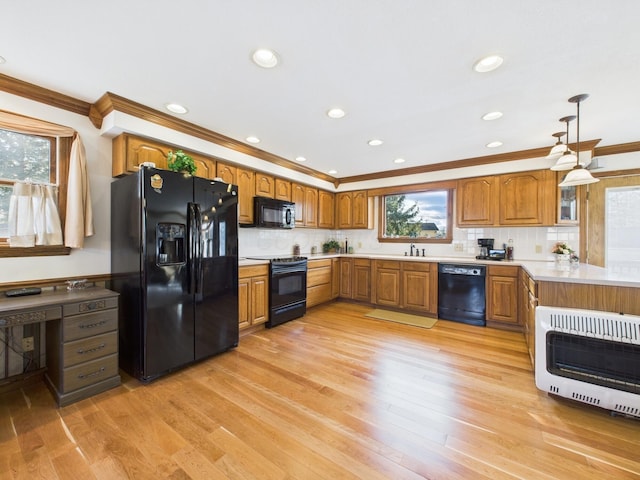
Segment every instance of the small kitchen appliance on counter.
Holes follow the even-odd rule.
[[[476,257],[476,259],[490,259],[490,252],[493,248],[494,244],[494,238],[482,238],[477,240],[478,245],[480,248],[480,253]]]

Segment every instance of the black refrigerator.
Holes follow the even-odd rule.
[[[142,167],[137,173],[117,179],[111,185],[111,261],[112,277],[110,288],[120,293],[119,324],[119,356],[121,368],[137,379],[146,382],[184,366],[237,346],[239,338],[238,311],[238,245],[237,186],[165,170]]]

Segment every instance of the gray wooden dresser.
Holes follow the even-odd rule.
[[[0,328],[39,322],[44,322],[46,326],[46,364],[45,381],[55,397],[59,406],[64,406],[119,385],[121,381],[118,366],[118,293],[100,287],[92,287],[87,289],[70,291],[64,290],[44,292],[38,295],[0,299]]]

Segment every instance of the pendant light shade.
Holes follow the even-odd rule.
[[[555,145],[552,148],[549,153],[545,158],[547,159],[554,160],[558,159],[561,156],[567,151],[567,146],[564,144],[560,143]]]
[[[559,121],[566,123],[566,144],[561,144],[561,148],[557,149],[562,153],[552,156],[553,151],[545,158],[550,159],[557,160],[557,163],[551,167],[551,170],[568,170],[572,168],[576,160],[574,152],[571,151],[568,146],[569,142],[569,123],[575,119],[574,115],[562,117]],[[563,136],[565,135],[558,132],[552,135],[556,136]],[[557,143],[553,148],[559,147]],[[557,141],[560,142],[560,137]]]
[[[589,171],[583,167],[579,166],[580,167],[575,167],[566,175],[564,179],[559,185],[560,187],[571,186],[575,186],[588,184],[595,183],[599,181],[599,179],[593,177]]]
[[[576,165],[577,155],[573,152],[569,150],[565,152],[562,156],[559,157],[555,165],[551,166],[551,170],[557,171],[570,170]]]
[[[581,94],[570,98],[568,101],[577,105],[577,128],[575,164],[570,172],[566,175],[564,179],[559,185],[560,187],[584,185],[594,183],[599,181],[599,179],[593,177],[590,172],[581,165],[579,161],[579,149],[580,145],[579,140],[580,118],[580,103],[588,98],[588,94]]]
[[[556,137],[557,141],[551,149],[549,153],[545,158],[551,160],[557,160],[561,156],[567,151],[567,145],[562,143],[561,139],[565,134],[565,132],[557,132],[551,135]]]

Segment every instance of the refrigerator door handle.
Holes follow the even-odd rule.
[[[201,294],[203,289],[203,264],[202,257],[203,253],[202,248],[202,218],[200,205],[196,203],[194,204],[195,210],[195,237],[194,241],[196,249],[195,250],[195,272],[196,276],[195,291],[196,294]]]
[[[201,221],[199,204],[189,202],[188,207],[188,227],[189,231],[188,235],[189,241],[188,261],[189,293],[192,294],[200,293],[201,289],[201,279],[202,275],[201,271],[202,267],[200,247],[200,225]]]

